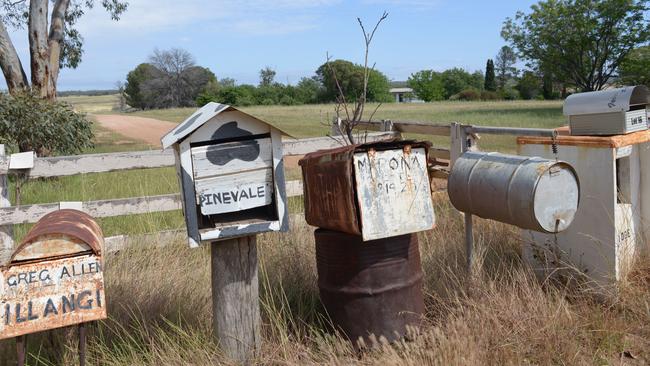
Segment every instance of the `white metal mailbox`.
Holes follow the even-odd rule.
[[[200,242],[220,240],[271,231],[287,231],[288,225],[281,135],[285,133],[265,122],[230,106],[216,103],[207,103],[161,139],[163,150],[173,145],[175,153],[190,247],[197,247]]]
[[[568,97],[565,101],[563,109],[564,116],[568,116],[571,135],[610,135],[625,134],[637,131],[646,130],[648,126],[646,107],[650,102],[650,94],[646,86],[628,86],[621,88],[574,94]]]
[[[571,164],[577,172],[581,185],[580,205],[571,226],[561,233],[547,234],[523,230],[524,245],[523,250],[524,257],[541,276],[563,273],[562,269],[571,268],[581,271],[592,283],[602,286],[608,286],[624,278],[634,260],[648,250],[646,238],[650,238],[650,183],[650,139],[650,131],[646,130],[624,135],[610,136],[570,136],[566,128],[561,128],[556,139],[541,137],[518,137],[518,153],[528,156],[540,156],[550,159],[560,159]]]

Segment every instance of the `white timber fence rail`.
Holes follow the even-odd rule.
[[[35,223],[46,214],[60,209],[72,207],[80,208],[95,218],[169,211],[182,209],[180,193],[151,196],[124,198],[81,202],[74,204],[62,202],[12,206],[9,200],[8,175],[20,173],[27,179],[68,176],[77,174],[98,173],[126,170],[167,167],[175,166],[173,152],[160,150],[95,154],[39,158],[35,158],[30,169],[11,170],[11,156],[4,155],[4,146],[0,144],[0,265],[4,265],[11,255],[14,245],[12,235],[13,225],[18,224]],[[283,151],[285,156],[303,155],[313,151],[341,146],[340,142],[330,137],[323,138],[289,139],[283,142]],[[106,250],[110,252],[123,248],[128,238],[123,235],[106,238]],[[401,136],[398,131],[384,131],[367,134],[367,142],[383,140]],[[303,195],[301,180],[295,180],[286,182],[287,197]],[[160,232],[161,235],[178,235],[178,232]]]

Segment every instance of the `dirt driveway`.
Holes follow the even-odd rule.
[[[164,135],[178,124],[151,118],[122,115],[93,115],[96,121],[103,127],[127,137],[143,141],[155,147],[161,147],[160,138]]]
[[[160,138],[168,132],[178,124],[151,118],[123,115],[98,114],[93,116],[98,123],[103,127],[117,133],[129,138],[143,141],[155,147],[161,147]],[[289,156],[285,158],[285,168],[298,168],[298,160],[303,156]]]

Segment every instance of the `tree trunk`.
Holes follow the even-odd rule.
[[[0,20],[0,68],[1,68],[5,78],[9,92],[13,94],[17,92],[24,91],[28,89],[29,84],[25,73],[17,53],[4,25]]]
[[[28,29],[31,63],[31,71],[32,91],[43,98],[47,97],[48,87],[50,79],[49,56],[48,47],[47,28],[48,0],[30,0],[30,6],[28,24]]]
[[[51,100],[56,99],[56,89],[60,66],[61,45],[64,37],[65,17],[69,3],[69,0],[57,0],[53,7],[53,9],[50,24],[50,30],[48,38],[49,61],[50,75],[47,92],[47,98]]]

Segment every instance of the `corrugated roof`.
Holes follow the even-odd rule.
[[[637,105],[650,104],[650,93],[647,87],[643,86],[627,86],[621,88],[573,94],[566,98],[564,103],[563,112],[565,116],[588,114],[607,113],[625,111],[629,111],[631,106]]]
[[[200,127],[208,121],[219,114],[226,111],[236,111],[249,116],[257,120],[261,123],[264,123],[279,131],[285,135],[291,137],[289,134],[276,127],[269,123],[229,105],[210,102],[199,109],[169,132],[164,136],[161,139],[162,148],[165,149],[187,137],[191,133]]]

